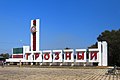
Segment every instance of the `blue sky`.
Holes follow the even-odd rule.
[[[14,47],[20,47],[24,45],[30,45],[30,20],[39,18],[41,20],[40,37],[40,49],[62,49],[66,47],[69,47],[74,49],[77,48],[86,48],[91,45],[95,43],[97,40],[98,35],[102,32],[106,30],[110,30],[114,29],[115,30],[119,29],[120,25],[120,0],[0,0],[0,29],[1,27],[0,36],[0,53],[6,52],[11,53],[11,49]]]

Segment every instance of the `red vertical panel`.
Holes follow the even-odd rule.
[[[28,54],[26,54],[26,60],[28,60]]]
[[[36,51],[36,33],[37,32],[33,33],[33,51]]]
[[[33,33],[33,51],[36,51],[36,33],[37,32]],[[33,25],[36,26],[36,20],[33,20]]]
[[[33,20],[33,25],[36,26],[36,20]]]

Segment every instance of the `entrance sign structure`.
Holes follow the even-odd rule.
[[[93,62],[98,63],[98,66],[106,66],[108,65],[107,61],[108,63],[107,54],[107,43],[106,41],[98,42],[98,46],[97,48],[87,49],[73,49],[57,50],[39,50],[39,39],[40,29],[39,31],[40,26],[39,19],[35,19],[37,20],[31,20],[31,25],[30,29],[31,33],[30,36],[31,34],[31,46],[24,46],[21,48],[13,48],[12,50],[13,54],[12,52],[12,58],[6,59],[7,64],[8,63],[13,62],[13,63],[17,63],[21,62],[24,63],[28,62],[32,64],[35,62],[40,64],[41,66],[43,62],[44,63],[50,63],[51,66],[53,62],[54,64],[55,62],[60,63],[61,66],[63,64],[61,63],[71,62],[71,65],[73,65],[73,63],[78,62],[84,63],[87,62]],[[87,59],[87,55],[88,53],[88,57]]]

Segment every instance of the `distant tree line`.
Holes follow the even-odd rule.
[[[8,59],[10,57],[9,53],[1,53],[0,56],[1,56],[5,59]]]
[[[110,66],[114,66],[115,65],[120,66],[120,29],[118,30],[110,30],[112,31],[106,30],[100,34],[97,38],[98,41],[107,41],[108,45],[108,65]],[[92,48],[97,46],[97,43],[96,43],[91,46]]]

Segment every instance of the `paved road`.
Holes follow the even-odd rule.
[[[107,71],[107,69],[77,69],[61,68],[34,68],[20,67],[22,68],[16,67],[6,67],[4,68],[0,67],[0,80],[120,80],[120,75],[105,75],[105,74]]]

